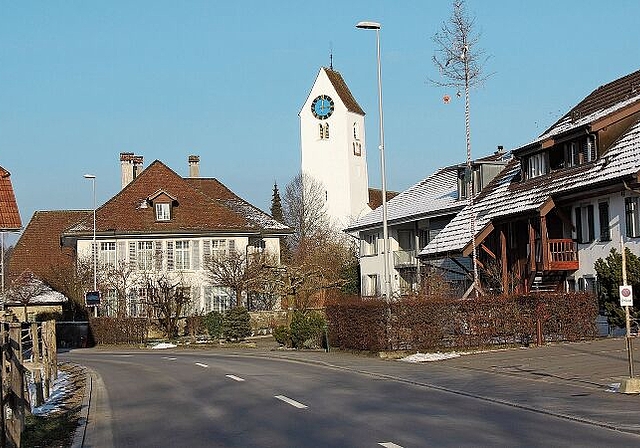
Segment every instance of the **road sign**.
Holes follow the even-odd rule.
[[[625,306],[633,306],[633,297],[632,286],[630,285],[624,285],[619,287],[620,306],[624,307]]]
[[[98,291],[87,291],[85,297],[85,302],[86,306],[96,306],[100,305],[100,292]]]

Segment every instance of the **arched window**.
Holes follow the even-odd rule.
[[[329,139],[329,123],[326,123],[325,128],[324,137],[325,139]]]
[[[324,139],[324,125],[320,123],[319,126],[319,137],[320,139]]]
[[[359,138],[358,128],[358,124],[354,122],[353,127],[353,138],[356,140],[360,139]]]

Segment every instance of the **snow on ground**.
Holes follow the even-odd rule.
[[[460,357],[460,353],[453,352],[447,353],[435,352],[437,353],[417,353],[400,359],[400,361],[415,363],[428,362],[439,361],[454,358]]]
[[[167,343],[161,342],[163,343],[158,343],[151,347],[153,349],[161,349],[176,348],[177,346],[177,345],[169,343]]]
[[[65,371],[59,370],[58,376],[51,387],[50,395],[46,402],[42,405],[34,408],[31,412],[34,415],[47,415],[50,413],[60,410],[66,396],[72,389],[72,384],[70,380],[70,376]],[[30,381],[29,388],[33,400],[35,398],[35,386]]]

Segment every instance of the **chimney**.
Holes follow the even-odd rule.
[[[200,160],[199,156],[195,155],[191,155],[188,157],[189,169],[189,177],[194,178],[200,177],[199,176],[199,160]]]
[[[142,169],[143,160],[143,156],[137,156],[130,152],[120,152],[121,172],[121,188],[125,187],[131,182],[135,179]]]
[[[498,155],[503,154],[504,152],[504,147],[502,145],[498,145],[497,148],[497,150],[495,154]]]

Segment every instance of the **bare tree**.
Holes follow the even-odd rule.
[[[286,187],[284,199],[284,222],[295,231],[288,239],[288,245],[293,257],[298,252],[312,249],[322,242],[330,231],[330,222],[325,206],[325,190],[322,183],[306,173],[299,173]]]
[[[268,285],[271,274],[270,266],[277,266],[277,261],[273,256],[263,251],[246,252],[230,251],[231,252],[217,254],[206,257],[203,263],[203,268],[211,284],[230,288],[234,290],[236,301],[236,306],[242,305],[243,295],[253,293],[266,295],[273,288]]]
[[[130,290],[139,283],[139,279],[132,264],[124,260],[120,260],[113,264],[101,265],[98,271],[99,279],[99,288],[103,294],[103,298],[102,309],[107,311],[107,314],[115,314],[116,317],[125,317],[127,314],[127,298]],[[107,302],[105,296],[108,291],[113,291],[115,294],[115,303]]]
[[[27,307],[33,302],[35,298],[47,292],[51,291],[51,288],[35,276],[32,272],[27,270],[14,279],[6,295],[9,300],[18,302],[23,305],[24,315],[25,322],[27,320],[28,314]]]
[[[145,304],[149,318],[156,318],[161,328],[167,337],[172,338],[178,336],[178,319],[182,317],[191,302],[190,286],[184,280],[183,275],[159,271],[145,272],[144,277],[141,283],[146,290],[146,300]]]
[[[473,208],[473,185],[470,131],[470,118],[469,95],[470,88],[477,86],[487,78],[483,76],[483,66],[487,59],[483,50],[477,47],[479,40],[479,34],[475,32],[475,19],[469,16],[465,8],[464,0],[455,0],[453,4],[453,12],[448,22],[444,22],[441,29],[433,38],[437,48],[432,60],[445,80],[432,82],[440,86],[459,88],[464,88],[465,98],[465,119],[467,162],[465,177],[467,188],[467,197],[471,218],[473,270],[474,278],[472,287],[465,293],[465,297],[474,289],[477,296],[481,291],[478,274],[477,259],[477,250],[475,241],[476,227],[476,217]]]

